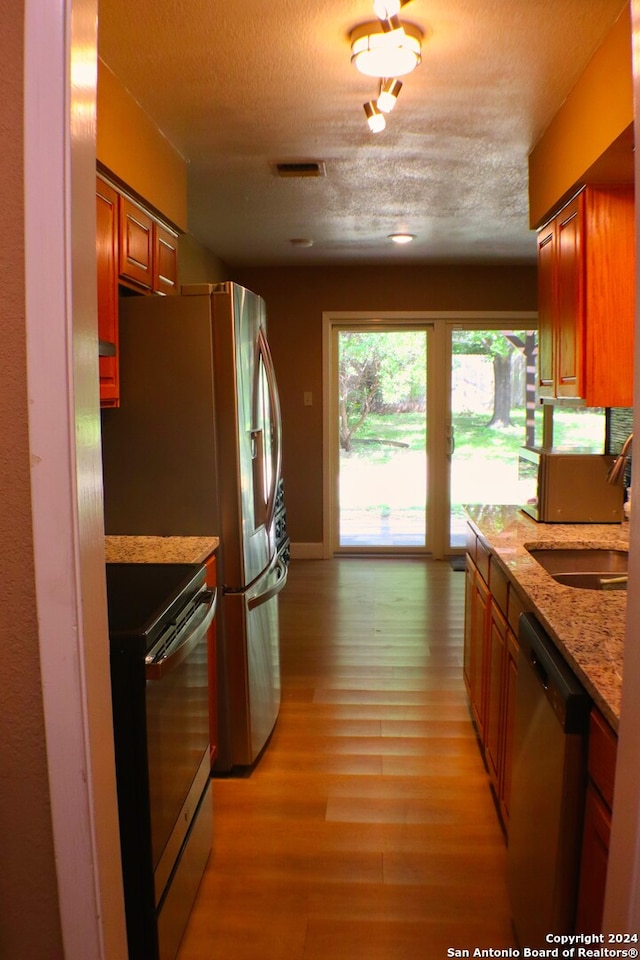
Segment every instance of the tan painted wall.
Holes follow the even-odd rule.
[[[35,597],[31,516],[25,328],[22,145],[23,0],[18,0],[4,7],[0,37],[0,82],[3,92],[2,121],[2,175],[0,179],[0,219],[4,226],[5,241],[0,250],[3,290],[0,300],[0,338],[2,342],[0,388],[0,407],[5,413],[1,421],[0,500],[0,582],[3,588],[0,609],[0,818],[2,838],[2,864],[0,870],[0,955],[9,958],[45,958],[55,960],[63,958],[49,801]]]
[[[568,197],[580,183],[587,182],[587,172],[625,132],[633,122],[632,46],[630,12],[628,4],[607,37],[595,54],[582,75],[529,157],[530,225],[540,226],[560,200]],[[630,151],[628,158],[620,158],[625,175],[633,176],[633,161]]]
[[[229,279],[230,271],[221,259],[204,247],[190,234],[180,235],[178,246],[179,278],[179,284],[221,282]]]
[[[97,159],[114,175],[181,230],[187,230],[187,163],[158,129],[152,120],[141,108],[105,63],[99,59],[98,67],[97,138]]]
[[[269,337],[277,372],[283,419],[284,446],[283,469],[286,490],[288,531],[295,543],[321,543],[323,531],[322,492],[322,311],[375,311],[537,310],[536,267],[444,267],[246,268],[234,271],[234,279],[263,296],[267,302]],[[313,392],[313,406],[305,407],[302,400],[305,391]]]

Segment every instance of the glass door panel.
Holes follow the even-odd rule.
[[[464,548],[466,523],[465,504],[474,505],[521,504],[531,496],[530,481],[518,475],[519,448],[525,445],[534,445],[536,438],[535,426],[537,333],[533,331],[470,327],[451,329],[450,525],[449,548]]]
[[[427,331],[423,329],[384,329],[360,326],[338,329],[338,433],[339,453],[338,484],[338,543],[340,548],[425,548],[427,541],[426,507],[427,501]]]

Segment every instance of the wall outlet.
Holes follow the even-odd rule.
[[[305,406],[312,406],[313,402],[313,396],[311,391],[305,391],[303,397],[303,401]]]

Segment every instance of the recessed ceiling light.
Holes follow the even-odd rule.
[[[291,238],[290,241],[291,245],[295,247],[302,247],[304,248],[313,246],[313,240],[306,238]]]
[[[416,239],[416,235],[405,233],[395,233],[387,236],[391,240],[395,243],[400,244],[407,244]]]

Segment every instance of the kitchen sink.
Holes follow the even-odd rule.
[[[582,589],[627,589],[627,563],[628,553],[624,550],[601,548],[557,548],[530,549],[529,553],[558,583]]]

